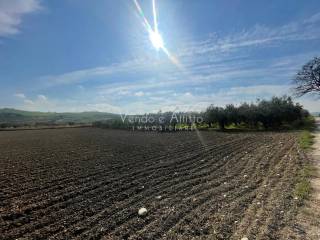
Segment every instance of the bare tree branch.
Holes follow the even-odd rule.
[[[306,94],[309,93],[318,93],[320,94],[320,57],[316,57],[304,65],[300,71],[297,74],[294,80],[294,82],[297,86],[295,87],[295,91],[297,96],[301,96]]]

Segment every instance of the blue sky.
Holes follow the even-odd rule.
[[[257,98],[269,98],[273,95],[291,94],[292,80],[295,74],[303,64],[320,53],[320,0],[276,0],[272,1],[240,0],[227,1],[223,0],[157,0],[156,5],[158,20],[158,27],[164,42],[164,46],[177,61],[172,61],[162,49],[157,50],[153,47],[133,0],[58,0],[54,1],[34,0],[0,0],[0,107],[11,107],[28,110],[53,111],[61,112],[70,111],[97,111],[131,113],[137,113],[173,110],[201,110],[210,104],[222,106],[228,103],[238,104],[245,101],[253,101]],[[320,100],[313,96],[296,99],[311,111],[320,111]],[[137,0],[148,21],[153,25],[152,0]]]

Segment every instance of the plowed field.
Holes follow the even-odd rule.
[[[251,239],[282,239],[281,231],[292,217],[296,208],[296,201],[293,195],[295,178],[305,159],[297,144],[296,135],[292,133],[248,133],[190,132],[168,133],[136,132],[85,128],[79,129],[33,130],[29,131],[0,132],[0,239],[190,239],[240,239],[245,236]],[[144,206],[148,211],[145,216],[138,216],[138,210]]]

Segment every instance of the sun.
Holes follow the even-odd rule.
[[[146,29],[149,35],[149,39],[154,48],[158,51],[161,49],[168,57],[172,62],[180,68],[182,67],[182,66],[176,57],[170,53],[168,49],[166,47],[162,37],[158,29],[157,15],[156,6],[156,0],[152,0],[153,20],[154,24],[153,28],[149,22],[146,18],[138,2],[138,0],[133,0],[134,3],[137,10],[139,14],[142,19],[142,23],[143,25]]]
[[[164,45],[162,37],[158,32],[150,31],[149,36],[151,42],[156,49],[156,50],[160,50],[159,49],[164,47]]]

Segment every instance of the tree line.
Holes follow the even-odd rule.
[[[205,122],[211,127],[214,125],[218,125],[220,129],[225,129],[226,126],[231,125],[238,126],[242,125],[248,128],[257,129],[263,128],[264,129],[277,129],[286,127],[295,128],[301,127],[303,125],[307,124],[310,115],[308,111],[303,108],[302,105],[293,102],[291,97],[285,96],[281,97],[274,97],[270,100],[259,100],[255,103],[242,103],[241,105],[237,106],[230,104],[223,107],[219,107],[212,105],[208,107],[204,113]]]

